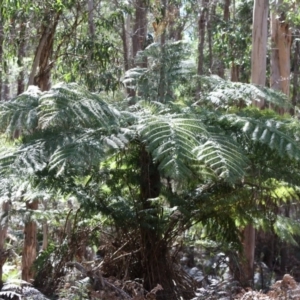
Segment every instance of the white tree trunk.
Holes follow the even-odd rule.
[[[268,27],[267,25],[268,19],[269,0],[255,0],[254,4],[253,17],[252,42],[251,71],[251,83],[263,86],[265,86],[266,78],[266,67],[267,49]],[[253,224],[248,224],[243,231],[243,252],[244,256],[242,273],[241,275],[243,283],[248,285],[253,283],[254,269],[255,240],[255,229]],[[258,101],[253,101],[253,105],[254,105],[262,109],[265,105],[263,98]]]
[[[272,44],[271,57],[271,71],[270,84],[271,88],[281,91],[288,96],[290,92],[290,56],[292,40],[291,30],[290,30],[289,25],[285,20],[283,11],[274,11],[271,15],[271,40]],[[276,3],[277,7],[282,6],[282,0],[278,0]]]
[[[268,30],[267,25],[268,16],[269,0],[255,0],[254,4],[253,17],[252,42],[251,70],[251,83],[263,86],[265,86],[266,80],[266,69],[267,47]],[[253,105],[263,108],[265,104],[264,103],[263,98],[259,101],[254,101]]]

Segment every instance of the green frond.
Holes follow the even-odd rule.
[[[18,134],[32,132],[36,128],[38,120],[37,111],[38,109],[39,99],[41,92],[38,88],[34,86],[30,86],[27,91],[8,102],[4,102],[0,103],[0,132],[5,132],[9,137],[13,136],[16,131]]]
[[[93,166],[99,166],[100,162],[107,158],[110,155],[125,148],[129,141],[124,134],[115,134],[107,136],[99,134],[96,130],[89,130],[88,132],[80,135],[75,138],[67,144],[63,144],[57,147],[49,159],[49,166],[50,170],[56,170],[56,176],[62,175],[66,168],[76,170],[77,173],[80,173],[91,168]]]
[[[205,126],[198,120],[194,118],[189,118],[178,115],[163,115],[159,116],[150,116],[142,118],[139,123],[137,129],[138,133],[141,137],[141,140],[145,143],[155,162],[159,162],[159,168],[163,173],[172,178],[182,178],[186,176],[190,176],[192,172],[189,165],[196,162],[196,157],[193,151],[196,146],[199,146],[200,137],[206,136],[207,132]]]
[[[105,128],[107,129],[118,124],[117,120],[119,115],[118,111],[114,109],[104,101],[97,95],[89,92],[88,90],[73,83],[69,84],[57,84],[49,91],[43,93],[39,100],[39,124],[43,129],[55,126],[56,127],[62,127],[67,128],[80,126],[85,127],[92,127],[96,126]]]
[[[278,237],[283,240],[294,245],[298,245],[294,237],[297,235],[298,237],[300,234],[300,225],[298,221],[290,218],[278,215],[277,214],[276,219],[274,226],[274,230]]]
[[[287,109],[291,108],[291,104],[288,100],[287,96],[280,92],[266,87],[238,82],[227,81],[215,75],[208,77],[205,76],[199,79],[209,91],[203,95],[205,100],[217,106],[222,107],[227,107],[231,105],[238,105],[242,103],[248,106],[252,105],[253,101],[258,101],[259,103],[262,99],[278,107]]]
[[[234,182],[244,176],[247,165],[247,159],[242,150],[230,136],[222,134],[212,134],[204,143],[199,146],[194,150],[197,156],[197,159],[205,165],[217,178],[224,179],[230,182]]]
[[[138,67],[128,70],[125,75],[123,82],[126,87],[136,90],[137,95],[135,100],[158,101],[156,102],[167,103],[175,100],[174,92],[178,85],[188,81],[191,77],[194,66],[190,61],[186,60],[188,52],[185,42],[180,41],[176,42],[169,42],[162,46],[158,43],[154,43],[148,46],[145,50],[138,52],[137,59],[138,64],[147,61],[148,67],[144,68]]]
[[[14,148],[9,148],[1,147],[0,150],[0,176],[5,176],[5,174],[10,173],[10,171],[17,156],[16,151]]]
[[[264,114],[257,111],[256,116],[250,115],[250,116],[234,114],[231,114],[223,116],[219,119],[229,121],[233,126],[237,126],[241,132],[247,136],[251,140],[258,143],[264,144],[271,149],[276,151],[279,155],[285,157],[287,156],[293,159],[300,160],[300,145],[298,141],[294,137],[294,133],[288,131],[289,124],[294,121],[288,120],[280,120],[273,118],[273,119],[264,117]]]

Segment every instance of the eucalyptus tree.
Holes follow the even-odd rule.
[[[272,44],[271,57],[271,67],[270,86],[274,89],[279,90],[288,95],[290,94],[290,59],[292,40],[292,32],[290,26],[286,17],[286,13],[289,9],[290,4],[285,1],[278,0],[274,2],[274,6],[271,15],[271,40]]]
[[[267,48],[267,36],[268,30],[267,26],[268,14],[269,5],[268,0],[264,1],[254,1],[253,17],[252,38],[251,72],[251,83],[256,84],[261,86],[265,86],[266,80],[266,70]],[[245,262],[242,264],[243,268],[243,272],[240,273],[244,275],[242,281],[247,282],[252,282],[254,274],[255,241],[255,229],[253,224],[248,224],[245,228],[243,232],[243,245],[245,258]],[[262,99],[254,99],[253,104],[259,108],[263,108],[265,104],[265,100],[261,98]]]

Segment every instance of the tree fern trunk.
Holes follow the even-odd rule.
[[[34,273],[32,268],[33,262],[34,262],[36,258],[37,240],[37,225],[35,221],[29,220],[28,220],[25,225],[24,232],[25,237],[24,242],[24,244],[22,256],[22,280],[24,280],[28,282],[34,278]],[[29,210],[37,210],[38,208],[38,202],[39,201],[35,200],[32,202],[26,202],[26,209]]]
[[[140,222],[141,248],[142,261],[144,285],[146,289],[150,291],[152,289],[159,283],[165,289],[157,294],[158,298],[157,299],[163,300],[176,299],[172,294],[173,285],[170,267],[167,259],[168,251],[165,242],[162,238],[159,225],[158,218],[159,207],[155,207],[150,199],[157,198],[160,193],[160,174],[156,164],[153,163],[152,158],[143,146],[140,152],[140,191],[141,213],[148,212],[145,216],[145,220],[142,216]],[[146,217],[151,212],[151,220]]]

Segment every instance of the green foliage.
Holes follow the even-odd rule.
[[[0,163],[2,188],[8,197],[12,196],[10,189],[18,180],[28,183],[22,187],[28,200],[38,196],[40,191],[53,190],[64,195],[74,195],[81,204],[81,208],[90,214],[101,212],[109,217],[109,221],[119,226],[126,224],[124,231],[141,228],[155,231],[158,238],[171,242],[176,235],[198,222],[204,226],[207,233],[213,239],[234,244],[237,248],[240,240],[238,227],[262,218],[268,221],[268,204],[278,201],[268,185],[270,181],[283,181],[296,190],[297,181],[299,168],[298,161],[300,157],[299,135],[300,129],[298,122],[287,116],[277,116],[274,112],[245,107],[258,98],[262,98],[281,107],[286,105],[286,99],[280,94],[246,84],[227,82],[216,77],[205,77],[201,79],[204,84],[201,105],[189,105],[194,98],[193,89],[190,95],[187,88],[184,97],[178,99],[177,87],[198,78],[194,76],[192,67],[181,60],[187,56],[186,46],[182,42],[168,43],[163,47],[154,43],[138,55],[143,62],[147,57],[149,68],[135,68],[126,72],[124,84],[136,91],[135,104],[129,107],[123,103],[111,104],[103,97],[75,84],[59,84],[44,93],[32,89],[9,102],[0,105],[0,129],[10,138],[18,131],[19,141],[7,151],[1,150]],[[158,191],[152,199],[144,199],[141,191],[147,186]],[[287,236],[280,226],[284,221],[278,219],[277,233]],[[298,232],[290,222],[289,231],[293,234]],[[141,154],[145,149],[148,155],[146,160]],[[146,184],[144,172],[149,172]],[[268,222],[274,224],[274,218]],[[158,178],[154,184],[153,177]]]
[[[260,101],[260,99],[264,99],[267,102],[275,107],[279,107],[287,109],[291,108],[291,105],[287,98],[284,94],[269,88],[247,84],[239,82],[233,82],[225,80],[215,75],[209,77],[205,76],[200,78],[201,83],[203,84],[204,90],[200,103],[204,103],[208,105],[213,105],[214,107],[227,109],[233,106],[243,107],[252,105],[253,101]]]
[[[168,103],[175,100],[174,92],[177,85],[187,83],[192,74],[192,70],[191,65],[188,60],[183,60],[188,58],[189,53],[186,43],[180,41],[166,43],[163,47],[157,43],[150,44],[145,50],[138,53],[137,59],[137,63],[142,63],[147,60],[148,64],[148,68],[138,67],[129,70],[125,73],[125,77],[123,81],[126,87],[136,90],[137,94],[137,100],[156,101],[160,103]]]

